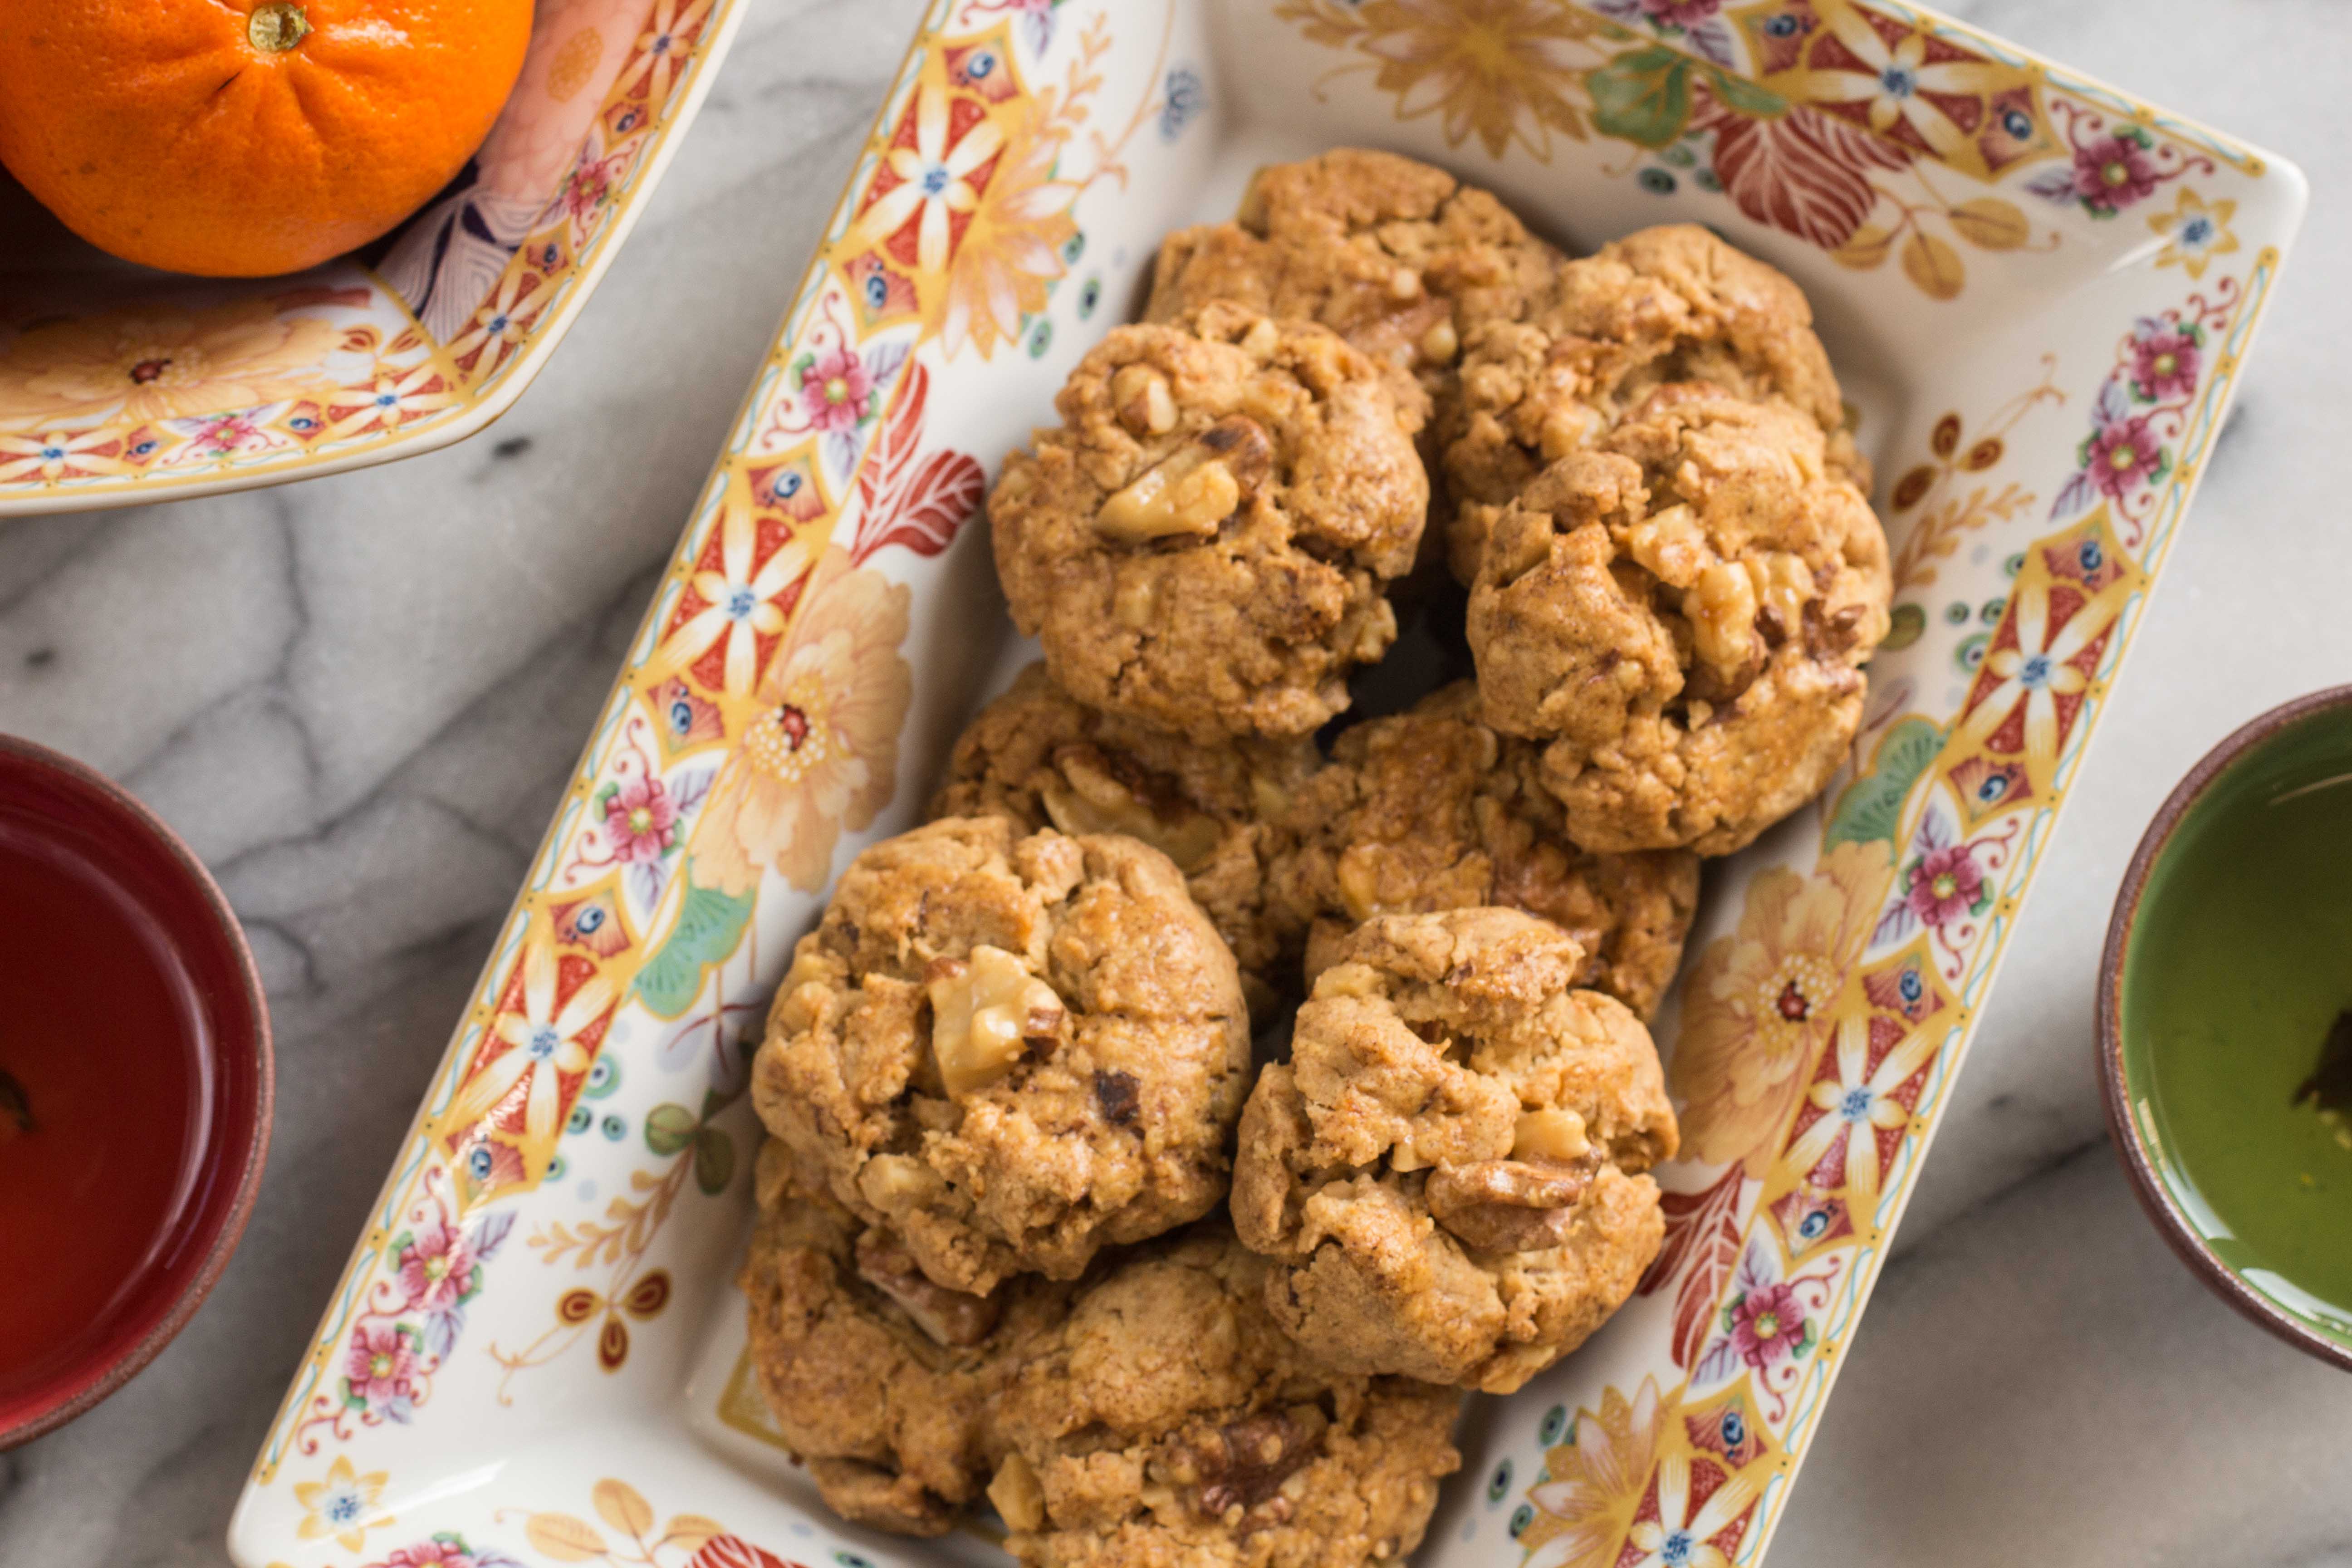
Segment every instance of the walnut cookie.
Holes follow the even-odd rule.
[[[987,1491],[1012,1531],[1006,1546],[1030,1568],[1343,1568],[1402,1561],[1420,1542],[1444,1477],[1461,1463],[1450,1438],[1460,1394],[1405,1380],[1339,1374],[1314,1363],[1270,1322],[1264,1301],[1267,1263],[1243,1248],[1220,1219],[1140,1249],[1082,1288],[1066,1319],[1042,1334],[994,1409],[994,1433],[1008,1450]]]
[[[1267,1282],[1267,1306],[1281,1327],[1310,1353],[1347,1371],[1390,1373],[1508,1394],[1580,1343],[1626,1300],[1664,1239],[1659,1192],[1645,1170],[1675,1152],[1676,1128],[1649,1033],[1615,998],[1570,987],[1582,955],[1570,937],[1517,910],[1480,909],[1376,918],[1352,935],[1297,1018],[1290,1063],[1264,1071],[1243,1116],[1231,1210],[1241,1240],[1280,1263]]]
[[[1225,1193],[1226,1140],[1247,1086],[1249,1033],[1234,962],[1164,854],[1124,836],[1022,835],[1006,818],[944,819],[867,848],[847,867],[820,924],[798,943],[752,1068],[753,1101],[769,1131],[790,1152],[798,1185],[827,1194],[864,1222],[890,1227],[928,1278],[952,1289],[983,1294],[1015,1271],[1074,1279],[1103,1245],[1138,1241],[1206,1214]]]
[[[1078,700],[1210,743],[1233,735],[1305,735],[1348,706],[1348,672],[1381,656],[1396,634],[1385,587],[1412,565],[1427,511],[1428,480],[1412,440],[1415,426],[1376,364],[1328,330],[1215,302],[1170,323],[1117,328],[1082,360],[1055,400],[1064,423],[1009,457],[988,504],[999,576],[1019,630],[1039,637],[1054,680]]]
[[[1343,147],[1305,161],[1260,168],[1253,177],[1234,221],[1181,229],[1162,241],[1144,318],[1166,321],[1216,299],[1231,300],[1286,320],[1308,320],[1332,329],[1377,362],[1401,369],[1402,395],[1422,410],[1450,395],[1454,363],[1475,328],[1490,320],[1516,320],[1547,284],[1561,258],[1487,191],[1462,184],[1443,170],[1391,153]]]
[[[1066,834],[1125,833],[1165,853],[1185,876],[1187,888],[1234,953],[1255,1019],[1267,1022],[1280,994],[1293,993],[1305,922],[1267,900],[1267,868],[1288,842],[1289,805],[1320,763],[1311,740],[1241,741],[1202,746],[1134,721],[1086,707],[1055,687],[1042,664],[1034,664],[972,721],[955,743],[945,783],[931,805],[932,816],[1002,815],[1028,830],[1052,826]]]
[[[1696,382],[1740,398],[1783,403],[1816,426],[1823,443],[1825,466],[1867,493],[1870,471],[1847,427],[1840,388],[1811,323],[1811,303],[1792,279],[1695,225],[1645,228],[1556,269],[1549,288],[1517,321],[1497,320],[1484,326],[1463,357],[1459,418],[1444,429],[1442,468],[1456,506],[1446,543],[1454,575],[1466,584],[1475,577],[1480,547],[1495,516],[1549,463],[1597,443],[1662,385]]]
[[[1330,964],[1350,929],[1374,915],[1496,905],[1527,910],[1566,930],[1584,952],[1573,983],[1614,995],[1646,1020],[1676,972],[1698,900],[1699,858],[1685,850],[1594,855],[1578,847],[1566,834],[1563,808],[1539,783],[1538,746],[1498,733],[1480,721],[1477,689],[1461,680],[1433,693],[1404,713],[1354,724],[1337,738],[1329,764],[1290,794],[1289,816],[1297,826],[1274,865],[1272,902],[1291,911],[1292,923],[1310,921],[1306,968],[1308,984]]]
[[[762,1147],[758,1165],[761,1218],[738,1283],[747,1300],[750,1352],[762,1394],[784,1438],[806,1467],[827,1506],[845,1519],[909,1535],[944,1534],[988,1482],[1002,1451],[989,1437],[988,1411],[1033,1339],[1064,1315],[1073,1287],[1029,1275],[1007,1281],[987,1297],[954,1292],[929,1280],[889,1231],[864,1225],[825,1194],[792,1187],[787,1151],[772,1141]]]
[[[1593,850],[1623,851],[1687,846],[1710,856],[1734,853],[1823,788],[1858,730],[1865,689],[1862,668],[1888,630],[1891,587],[1885,536],[1860,491],[1826,464],[1819,428],[1786,405],[1738,399],[1680,383],[1657,389],[1593,450],[1575,452],[1549,468],[1496,518],[1470,598],[1467,626],[1486,721],[1502,731],[1543,742],[1542,780],[1564,805],[1568,836]]]

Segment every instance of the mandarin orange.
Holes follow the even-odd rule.
[[[375,238],[424,204],[460,169],[488,132],[520,72],[531,28],[530,0],[13,0],[0,5],[0,163],[78,235],[118,257],[175,271],[214,276],[267,276],[301,269]]]

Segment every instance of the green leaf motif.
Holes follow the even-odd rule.
[[[1681,135],[1690,114],[1690,60],[1667,47],[1656,46],[1622,55],[1588,74],[1585,84],[1592,104],[1594,126],[1604,134],[1654,149],[1664,147]]]
[[[646,1115],[645,1125],[646,1142],[655,1154],[667,1158],[680,1153],[695,1140],[700,1121],[688,1107],[674,1102],[656,1105]]]
[[[695,1140],[694,1165],[696,1181],[705,1194],[715,1195],[724,1190],[731,1178],[735,1165],[734,1145],[727,1131],[715,1127],[704,1127]]]
[[[1894,841],[1900,821],[1902,806],[1916,780],[1931,767],[1945,740],[1942,730],[1929,720],[1915,716],[1896,723],[1876,745],[1869,771],[1856,779],[1840,795],[1824,837],[1825,848],[1843,842]]]
[[[635,978],[634,991],[652,1013],[669,1019],[684,1015],[702,991],[704,969],[727,958],[740,943],[756,899],[753,891],[736,897],[689,882],[675,928]]]
[[[1750,118],[1774,118],[1785,113],[1790,105],[1786,100],[1748,79],[1717,68],[1711,71],[1710,79],[1715,95],[1723,105],[1734,112]]]

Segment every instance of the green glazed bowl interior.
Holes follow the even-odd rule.
[[[2309,1352],[2352,1369],[2352,1106],[2337,1106],[2312,1084],[2332,1026],[2352,1005],[2352,687],[2303,697],[2256,720],[2224,741],[2183,780],[2153,821],[2126,874],[2109,931],[2100,991],[2100,1039],[2109,1122],[2143,1203],[2179,1254],[2242,1313]]]

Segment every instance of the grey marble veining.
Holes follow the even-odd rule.
[[[217,871],[249,928],[269,986],[279,1055],[277,1140],[254,1224],[221,1286],[184,1334],[136,1382],[81,1422],[0,1460],[0,1563],[87,1568],[214,1563],[244,1472],[551,811],[731,413],[780,314],[919,8],[917,0],[758,0],[699,119],[616,266],[536,385],[493,431],[447,451],[365,472],[223,499],[0,524],[0,727],[73,752],[127,782],[185,834]],[[2249,5],[1986,2],[1952,7],[1971,20],[2297,159],[2314,181],[2313,208],[2224,437],[2036,887],[1903,1231],[1774,1548],[1778,1563],[2352,1563],[2352,1381],[2273,1342],[2205,1294],[2140,1219],[2104,1137],[2091,1053],[2092,981],[2109,901],[2147,815],[2198,753],[2247,716],[2295,692],[2352,678],[2352,558],[2338,471],[2352,388],[2342,97],[2352,85],[2352,16],[2324,0]]]

